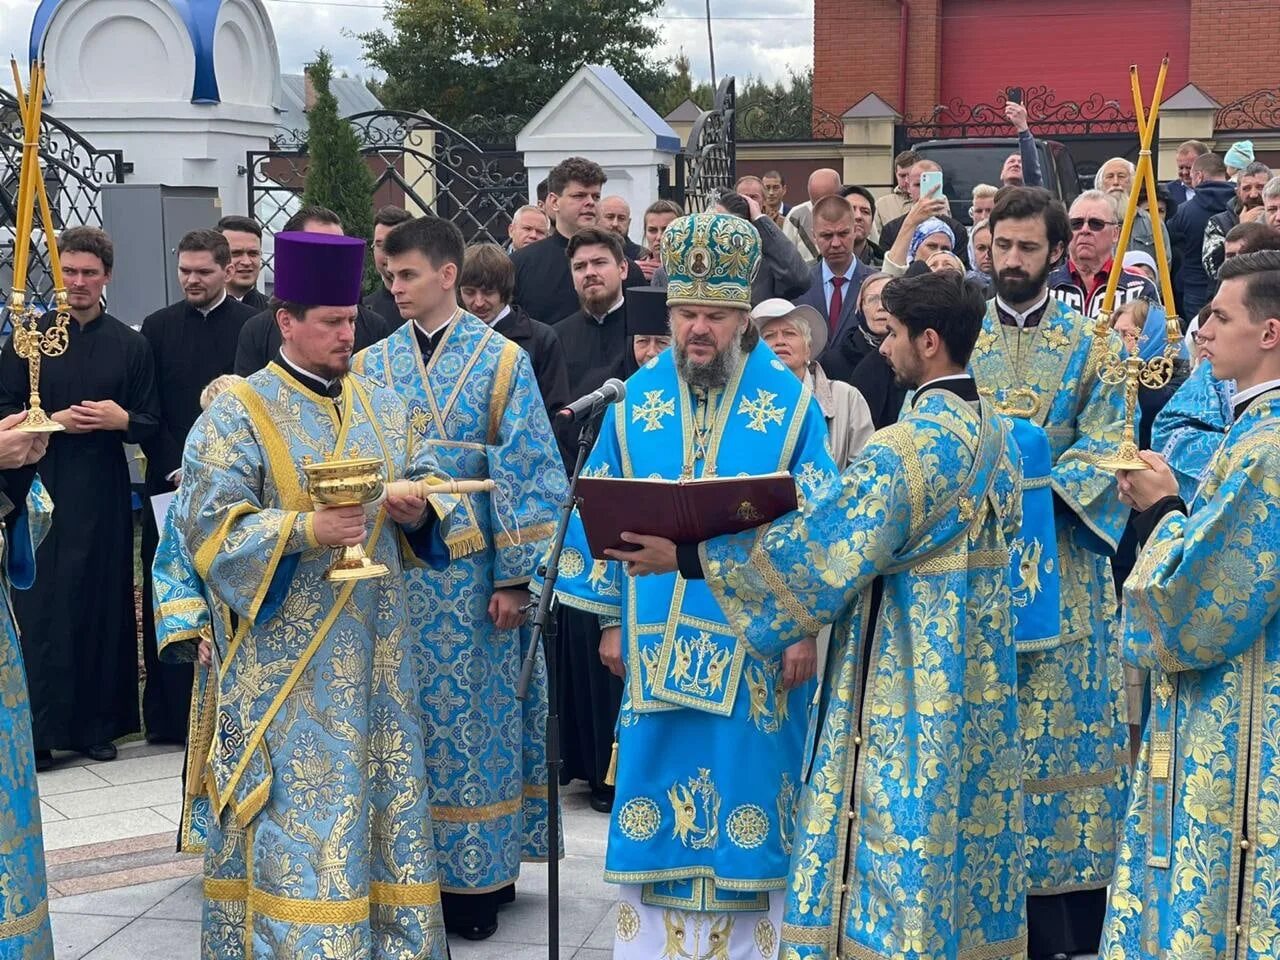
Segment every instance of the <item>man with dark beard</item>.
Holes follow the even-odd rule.
[[[576,398],[599,388],[610,377],[626,378],[636,367],[628,329],[623,286],[627,263],[620,238],[610,231],[588,226],[571,236],[566,247],[571,275],[581,308],[553,327],[563,348],[568,374],[569,396]],[[601,635],[596,615],[561,605],[558,622],[564,655],[559,659],[563,697],[561,782],[584,779],[591,787],[591,807],[601,813],[612,809],[613,788],[605,784],[623,686],[601,663],[596,653]],[[570,463],[577,450],[577,427],[559,425],[558,440]]]
[[[1126,511],[1117,505],[1114,474],[1098,465],[1101,457],[1117,448],[1125,420],[1122,391],[1101,382],[1093,359],[1093,322],[1051,297],[1047,282],[1053,265],[1063,257],[1070,234],[1066,210],[1042,188],[1012,187],[1002,191],[990,216],[996,297],[989,306],[969,365],[980,390],[1004,415],[1043,429],[1048,441],[1054,526],[1060,577],[1059,627],[1032,643],[1018,642],[1019,714],[1024,745],[1028,876],[1028,954],[1035,960],[1097,951],[1105,905],[1105,889],[1115,871],[1115,833],[1124,814],[1128,774],[1121,671],[1111,633],[1117,610],[1109,560],[1125,527]],[[1037,512],[1024,511],[1023,540]]]

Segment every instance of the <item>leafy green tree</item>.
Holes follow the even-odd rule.
[[[305,68],[315,94],[315,102],[308,111],[307,169],[302,203],[328,207],[338,214],[348,235],[369,239],[373,230],[373,178],[361,154],[359,140],[349,124],[339,116],[337,102],[331,90],[332,62],[330,54],[321,48],[314,63]],[[372,270],[372,260],[366,257],[366,288],[378,280]]]
[[[359,34],[366,61],[386,74],[378,90],[385,105],[409,111],[425,110],[446,123],[465,129],[468,117],[514,115],[529,118],[540,109],[583,64],[610,65],[651,104],[672,81],[668,63],[652,54],[661,36],[646,18],[660,8],[664,0],[388,0],[386,19],[390,28]]]

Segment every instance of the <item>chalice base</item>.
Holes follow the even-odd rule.
[[[377,578],[387,575],[390,571],[386,565],[372,560],[365,553],[361,546],[344,547],[338,558],[326,573],[326,579],[333,582],[341,582]]]
[[[31,407],[27,413],[27,417],[23,423],[16,428],[19,432],[46,433],[60,432],[66,430],[63,425],[49,418],[41,407]]]
[[[1150,466],[1138,455],[1137,444],[1127,441],[1122,443],[1115,453],[1099,460],[1099,467],[1113,472],[1120,471],[1140,471],[1149,470]]]

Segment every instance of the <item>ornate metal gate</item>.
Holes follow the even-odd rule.
[[[712,110],[702,112],[694,124],[684,149],[677,155],[675,165],[675,182],[671,197],[690,213],[711,209],[715,204],[719,191],[732,189],[736,181],[736,106],[735,77],[727,76],[719,83]]]
[[[1092,186],[1093,175],[1101,164],[1112,156],[1124,156],[1136,161],[1139,147],[1136,124],[1131,108],[1124,107],[1117,101],[1095,94],[1082,101],[1059,101],[1053,90],[1044,85],[1025,88],[1024,101],[1034,134],[1041,139],[1058,140],[1068,145],[1080,179]],[[1014,130],[1005,118],[1006,93],[1001,92],[992,103],[967,104],[957,100],[936,106],[927,116],[909,119],[898,125],[896,132],[896,150],[904,150],[919,142],[933,139],[1010,137]]]
[[[375,183],[371,205],[395,204],[418,214],[430,214],[454,221],[468,242],[505,242],[511,214],[528,200],[527,174],[514,151],[490,153],[454,129],[427,114],[380,109],[347,117]],[[277,149],[247,153],[248,202],[250,211],[265,228],[264,259],[269,267],[274,235],[301,205],[308,160],[305,131],[284,131],[276,138]]]
[[[123,182],[127,169],[121,150],[98,150],[59,120],[45,113],[42,117],[39,147],[52,214],[58,229],[81,225],[102,226],[99,196],[103,184]],[[13,264],[16,218],[16,203],[23,145],[23,134],[15,100],[9,92],[0,89],[0,300],[6,302],[13,282]],[[27,289],[39,299],[47,298],[54,286],[43,236],[37,234],[32,247],[32,263]],[[8,332],[7,315],[1,332]]]

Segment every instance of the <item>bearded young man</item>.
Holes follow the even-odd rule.
[[[1124,811],[1128,772],[1121,669],[1112,632],[1117,609],[1110,563],[1128,514],[1115,498],[1115,477],[1098,462],[1116,448],[1123,433],[1123,391],[1103,383],[1098,376],[1092,321],[1050,296],[1051,267],[1064,256],[1070,228],[1064,207],[1042,188],[1013,187],[1003,190],[990,216],[996,296],[990,304],[969,366],[980,390],[1005,416],[1042,430],[1047,440],[1054,532],[1043,534],[1056,544],[1060,582],[1060,615],[1037,640],[1018,643],[1019,713],[1024,743],[1028,880],[1028,953],[1032,960],[1097,951],[1106,891],[1115,867],[1116,831]],[[1053,542],[1037,546],[1042,553],[1053,549]]]
[[[801,772],[801,755],[815,665],[815,641],[802,637],[762,655],[725,616],[705,583],[668,574],[636,577],[625,553],[593,563],[581,524],[575,516],[563,557],[558,593],[563,603],[602,617],[601,659],[626,683],[616,747],[616,793],[606,861],[606,881],[621,885],[615,959],[651,960],[676,938],[697,956],[719,943],[727,960],[776,957]],[[686,478],[791,472],[806,496],[814,496],[837,475],[826,446],[826,424],[809,391],[757,337],[748,317],[751,282],[760,261],[760,238],[754,227],[739,217],[706,213],[675,220],[661,242],[674,344],[629,379],[627,399],[607,412],[586,469],[591,476]],[[633,542],[645,543],[643,516],[635,516]]]

